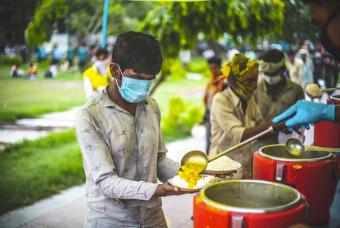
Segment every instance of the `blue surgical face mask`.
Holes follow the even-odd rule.
[[[122,84],[120,87],[116,79],[115,80],[118,88],[121,95],[124,100],[130,103],[138,103],[142,101],[146,100],[147,96],[148,96],[149,90],[153,80],[149,80],[135,79],[127,77],[124,76],[119,66],[118,64],[118,66],[119,70],[122,76]]]

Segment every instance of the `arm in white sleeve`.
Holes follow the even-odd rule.
[[[88,77],[85,76],[84,79],[84,87],[86,98],[88,98],[92,97],[95,93],[95,91],[94,91],[91,83]]]

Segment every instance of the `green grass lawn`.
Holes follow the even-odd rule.
[[[84,103],[85,99],[84,90],[83,92],[81,77],[79,73],[60,72],[58,80],[52,79],[43,79],[39,76],[37,80],[17,79],[12,79],[8,77],[9,67],[0,65],[0,123],[11,122],[19,118],[28,117],[36,117],[42,114],[46,113],[66,110]]]
[[[70,130],[65,132],[55,133],[35,141],[28,141],[11,146],[0,153],[0,171],[1,169],[0,181],[1,185],[0,190],[0,214],[16,208],[31,204],[38,200],[57,193],[61,190],[65,189],[74,185],[83,183],[85,179],[82,166],[82,161],[80,151],[75,137],[74,130]]]

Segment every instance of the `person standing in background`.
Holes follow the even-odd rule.
[[[55,44],[53,45],[52,54],[52,64],[57,65],[55,66],[59,66],[63,57],[63,53],[59,48],[57,44]]]
[[[74,49],[71,44],[69,44],[67,50],[67,54],[66,56],[68,64],[68,69],[71,69],[73,67],[74,53]]]
[[[83,74],[84,81],[84,85],[85,93],[87,98],[90,98],[96,95],[108,85],[109,83],[110,76],[108,70],[108,66],[110,62],[110,60],[108,57],[108,51],[105,49],[98,49],[96,53],[96,59],[93,65],[85,70]]]
[[[254,96],[255,100],[258,105],[261,112],[263,116],[264,120],[270,121],[276,116],[284,111],[289,107],[299,100],[304,98],[304,92],[301,86],[293,82],[284,76],[284,73],[286,69],[285,64],[286,60],[283,52],[275,49],[266,52],[261,55],[259,59],[260,67],[260,73],[263,74],[263,80],[259,82],[257,89]],[[278,144],[278,135],[276,134],[271,137],[265,140],[267,144]]]
[[[82,72],[84,71],[88,58],[88,50],[84,43],[82,43],[78,49],[78,53],[77,51],[78,57],[78,59],[79,71]]]
[[[205,110],[205,114],[203,120],[204,124],[206,128],[206,150],[207,154],[209,154],[210,142],[211,133],[210,112],[212,100],[214,96],[217,92],[221,91],[222,87],[221,81],[217,80],[221,74],[220,70],[221,68],[221,62],[222,62],[220,58],[216,56],[215,56],[213,57],[212,57],[207,60],[210,71],[212,76],[205,90],[204,98]]]
[[[303,48],[302,48],[298,51],[297,55],[299,59],[300,58],[303,62],[303,65],[301,69],[301,81],[300,86],[301,84],[302,88],[305,88],[306,85],[310,83],[313,83],[313,76],[314,66],[311,58],[309,53],[307,49]]]
[[[299,85],[301,84],[301,74],[303,65],[303,61],[300,58],[296,57],[296,52],[295,54],[294,50],[289,50],[287,54],[287,58],[286,65],[287,68],[289,73],[289,77],[292,82],[294,82]]]
[[[261,113],[253,97],[255,91],[257,87],[258,72],[258,64],[256,60],[251,60],[240,54],[235,54],[231,62],[224,64],[221,70],[223,76],[227,82],[226,88],[214,96],[211,107],[211,136],[210,157],[259,133],[268,129],[271,125],[271,121],[264,121]],[[260,147],[261,139],[260,142],[255,142],[245,146],[228,154],[228,157],[241,163],[242,166],[233,177],[233,179],[241,179],[252,178],[252,173],[253,167],[252,156],[253,152]]]

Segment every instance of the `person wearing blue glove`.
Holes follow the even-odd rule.
[[[286,119],[285,125],[290,129],[296,126],[304,127],[322,120],[334,121],[339,122],[339,112],[337,116],[335,111],[340,108],[335,105],[326,105],[326,104],[310,102],[305,100],[300,100],[284,112],[273,119],[273,123],[278,123]],[[338,118],[335,117],[338,116]]]
[[[320,40],[322,45],[326,51],[333,55],[336,61],[340,62],[340,0],[304,0],[305,3],[309,5],[311,20],[313,24],[319,27],[321,31],[320,36]],[[278,122],[282,120],[286,120],[286,127],[291,128],[294,126],[300,126],[305,127],[310,124],[323,120],[334,121],[340,123],[340,106],[322,104],[309,102],[300,100],[283,113],[273,119],[273,122]],[[338,182],[336,192],[330,210],[330,219],[328,224],[330,228],[340,227],[340,182]]]

